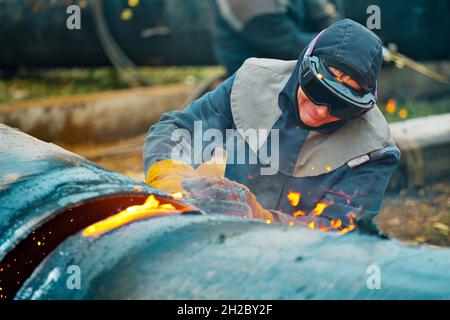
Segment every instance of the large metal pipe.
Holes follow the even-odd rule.
[[[0,265],[4,267],[8,258],[9,270],[22,272],[20,280],[25,281],[8,291],[18,299],[173,299],[177,298],[234,299],[238,298],[261,299],[450,299],[450,287],[447,274],[450,267],[450,248],[434,249],[426,247],[409,247],[399,242],[355,233],[339,237],[334,234],[277,224],[266,225],[263,221],[217,215],[212,211],[207,215],[171,215],[159,218],[140,220],[96,237],[84,236],[80,230],[87,224],[105,217],[132,203],[142,203],[144,197],[149,194],[165,197],[163,193],[115,173],[103,169],[75,155],[0,124],[0,206]],[[15,272],[9,272],[6,278],[3,269],[0,276],[3,283],[11,284]],[[47,241],[52,245],[43,252],[35,241]],[[71,286],[72,276],[79,277],[80,288]],[[190,207],[187,203],[177,202],[178,206]],[[49,229],[58,235],[54,237],[48,234]],[[43,261],[35,262],[44,253]],[[18,262],[25,269],[18,269]],[[80,223],[72,228],[71,223]],[[29,265],[27,258],[33,257]]]
[[[0,299],[5,296],[10,298],[17,290],[40,262],[58,245],[68,237],[91,224],[110,216],[132,205],[143,203],[148,195],[152,194],[173,204],[178,208],[188,206],[170,198],[167,194],[119,174],[104,169],[86,160],[55,145],[41,141],[0,123],[0,289]]]
[[[0,0],[0,43],[4,44],[0,53],[0,68],[15,68],[23,65],[47,67],[58,66],[96,66],[109,64],[108,56],[127,57],[125,61],[130,61],[137,65],[201,65],[215,64],[211,47],[210,24],[211,0],[154,0],[140,1],[137,7],[128,7],[127,1],[113,0],[87,0],[82,2],[81,11],[81,30],[69,30],[66,26],[67,15],[67,2],[57,1],[30,1]],[[428,60],[449,59],[450,45],[447,32],[450,28],[449,12],[450,4],[448,0],[431,1],[423,0],[399,0],[394,2],[387,0],[348,0],[344,1],[336,0],[343,15],[353,19],[365,25],[369,15],[366,11],[369,5],[378,5],[381,10],[381,30],[373,30],[387,43],[393,42],[398,45],[399,51],[415,59]],[[127,9],[132,13],[131,19],[121,20],[121,13]],[[110,52],[109,42],[115,43],[112,50],[117,52]],[[94,6],[97,1],[102,1],[103,6]],[[102,12],[96,12],[96,8],[102,8]],[[106,28],[98,28],[101,24]]]

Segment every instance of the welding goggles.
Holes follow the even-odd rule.
[[[371,92],[363,92],[357,91],[338,81],[332,73],[326,68],[318,57],[312,56],[306,56],[300,69],[300,85],[307,97],[315,104],[328,106],[330,115],[343,120],[350,120],[359,117],[374,107],[376,102],[376,96]]]
[[[377,86],[371,91],[362,92],[351,88],[344,83],[339,81],[323,63],[321,59],[311,55],[318,39],[324,31],[322,31],[310,44],[306,51],[301,65],[299,71],[299,81],[302,89],[305,94],[314,104],[328,106],[330,115],[343,120],[351,120],[359,117],[373,108],[376,104]]]

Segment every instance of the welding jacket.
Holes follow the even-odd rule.
[[[272,58],[287,60],[296,59],[299,53],[314,37],[318,32],[339,19],[334,6],[326,0],[214,0],[212,13],[214,24],[212,28],[213,47],[215,55],[219,63],[225,66],[230,74],[234,73],[246,59],[251,57]]]
[[[149,129],[143,152],[145,172],[157,161],[177,158],[172,151],[178,147],[180,133],[174,138],[174,131],[180,128],[183,136],[193,135],[196,121],[200,121],[203,137],[194,136],[183,148],[200,149],[209,157],[212,151],[208,144],[213,140],[210,128],[222,134],[228,156],[225,177],[248,186],[264,208],[277,210],[289,214],[300,211],[309,213],[319,201],[331,204],[322,213],[323,217],[334,220],[338,218],[348,224],[348,214],[352,212],[370,221],[380,210],[382,199],[391,176],[399,163],[400,152],[390,137],[389,127],[377,106],[358,119],[340,123],[326,132],[308,129],[300,120],[297,104],[298,76],[299,62],[252,58],[247,60],[238,72],[214,90],[188,105],[184,110],[169,112],[163,115],[160,121]],[[294,207],[288,199],[288,194],[293,191],[302,194],[299,203]],[[195,164],[192,154],[187,153],[177,159]],[[224,138],[236,130],[240,132],[235,140]],[[266,156],[272,153],[279,154],[279,161],[271,160]],[[242,164],[236,159],[244,153],[247,163]],[[257,129],[257,139],[252,138],[252,130]]]

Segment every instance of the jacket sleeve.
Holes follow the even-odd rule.
[[[184,109],[180,111],[173,111],[163,114],[159,122],[153,125],[149,130],[144,144],[143,151],[144,173],[146,174],[153,163],[162,160],[181,160],[193,164],[192,157],[188,156],[194,154],[194,143],[195,139],[200,139],[201,143],[200,152],[202,152],[203,144],[202,137],[194,137],[194,126],[197,125],[203,132],[208,129],[214,129],[218,130],[225,136],[224,131],[233,125],[230,104],[230,95],[234,77],[232,76],[213,91],[192,102]],[[178,156],[182,148],[184,156]]]
[[[256,17],[247,23],[240,34],[244,41],[256,48],[267,57],[288,60],[295,60],[306,45],[315,37],[317,33],[305,32],[295,21],[285,14],[281,13],[279,14],[267,14]]]
[[[321,202],[330,204],[322,211],[322,216],[330,220],[336,221],[340,219],[345,227],[351,225],[351,219],[361,221],[370,222],[378,214],[381,209],[382,199],[391,177],[398,165],[400,157],[400,150],[393,145],[375,152],[376,155],[371,156],[371,160],[354,168],[348,168],[342,177],[333,186],[324,197]]]

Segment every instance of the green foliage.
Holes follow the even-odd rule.
[[[35,71],[23,72],[10,79],[0,79],[0,104],[22,101],[39,98],[62,96],[66,96],[110,90],[129,88],[130,86],[119,74],[114,68],[106,67],[104,68],[42,71]],[[189,83],[194,84],[216,74],[222,70],[218,67],[141,67],[138,72],[139,76],[146,80],[151,85],[160,85],[178,83]]]
[[[417,99],[411,100],[406,100],[402,102],[395,102],[395,111],[387,112],[387,103],[382,103],[378,105],[388,121],[389,122],[400,121],[409,119],[414,118],[446,113],[450,112],[450,97],[446,97],[436,100],[421,100]]]
[[[110,90],[129,88],[130,86],[113,67],[105,67],[104,68],[82,69],[39,70],[23,72],[10,79],[0,79],[0,109],[2,104],[29,100],[31,99],[74,95],[98,92]],[[194,84],[220,73],[223,69],[219,67],[141,67],[138,71],[139,76],[144,79],[151,85],[160,85],[180,83]],[[380,103],[379,106],[389,122],[398,121],[419,117],[450,112],[450,96],[439,100],[430,101],[424,100],[418,100],[396,101],[391,107],[391,112],[387,112],[386,103]]]

